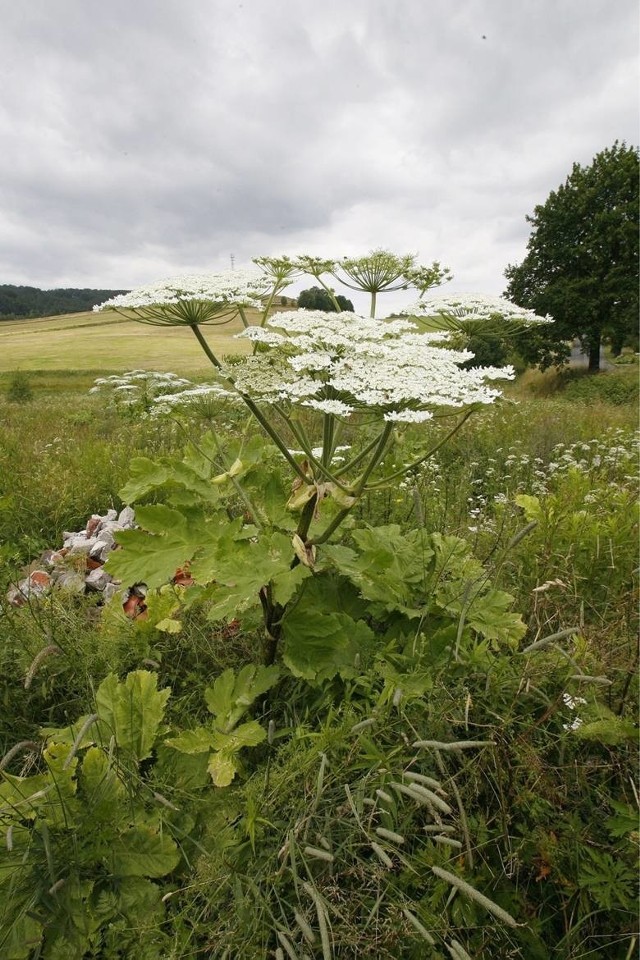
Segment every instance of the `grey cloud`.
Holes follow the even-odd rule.
[[[637,141],[637,30],[635,0],[520,0],[475,0],[390,3],[379,0],[266,0],[262,3],[184,0],[112,0],[108,5],[62,0],[55,5],[39,0],[20,5],[0,0],[4,30],[0,40],[0,79],[5,91],[0,107],[0,271],[5,282],[127,286],[178,269],[227,265],[230,252],[245,260],[258,253],[303,249],[340,254],[386,244],[452,263],[461,282],[499,293],[504,267],[523,255],[528,231],[524,216],[569,174],[573,160],[585,162],[617,137]]]

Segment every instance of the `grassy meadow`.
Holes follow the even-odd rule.
[[[60,548],[65,531],[81,530],[92,514],[123,508],[122,490],[136,472],[135,506],[149,524],[171,516],[167,537],[187,519],[205,540],[227,525],[246,523],[258,496],[278,520],[265,565],[293,530],[282,506],[292,493],[291,476],[243,412],[229,406],[195,408],[191,419],[140,417],[87,392],[96,376],[140,367],[203,378],[209,371],[193,335],[104,314],[0,323],[0,960],[182,960],[211,957],[221,960],[419,960],[493,957],[506,960],[631,960],[638,948],[635,890],[638,845],[637,718],[637,364],[591,378],[529,371],[508,387],[506,400],[477,414],[412,475],[363,496],[341,537],[321,546],[313,574],[294,561],[290,569],[308,577],[297,595],[325,606],[312,616],[285,615],[285,659],[264,666],[265,628],[248,558],[262,534],[252,525],[227,556],[219,547],[206,588],[165,583],[149,593],[146,619],[127,619],[120,602],[54,592],[16,607],[4,602],[6,592],[46,548]],[[334,637],[337,670],[322,675],[294,658],[296,641],[320,649]],[[428,428],[438,442],[445,428],[433,424],[408,427],[384,467],[388,474]],[[237,324],[204,330],[221,355],[239,351]],[[252,468],[242,475],[243,500],[229,466],[254,435]],[[32,396],[12,403],[5,395],[16,370],[25,374]],[[222,583],[247,592],[237,610],[226,608]],[[338,657],[360,637],[363,645],[348,663]],[[199,475],[185,486],[189,464]],[[357,443],[347,429],[340,443]]]
[[[152,326],[127,319],[114,312],[88,312],[40,319],[0,321],[0,372],[16,370],[31,371],[123,371],[137,368],[165,370],[196,375],[207,371],[208,365],[196,340],[189,330]],[[219,327],[212,326],[206,331],[214,352],[220,354],[248,352],[249,344],[233,340],[233,336],[242,330],[242,323],[237,318]],[[252,321],[252,311],[248,311],[248,320]]]

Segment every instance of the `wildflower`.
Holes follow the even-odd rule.
[[[271,284],[269,277],[248,271],[237,270],[220,273],[194,274],[170,277],[157,282],[139,287],[125,294],[121,294],[94,307],[95,312],[109,309],[133,311],[137,319],[157,325],[193,325],[215,321],[221,322],[222,317],[229,319],[241,308],[247,307],[262,308],[262,298],[270,292]]]
[[[506,321],[528,326],[554,322],[550,316],[538,316],[534,311],[520,307],[503,298],[470,293],[468,294],[444,294],[422,299],[402,311],[403,315],[409,315],[429,317],[448,316],[463,322],[474,321],[484,321],[498,317]]]
[[[563,729],[569,731],[578,729],[584,722],[581,718],[575,716],[570,723],[563,723]]]
[[[581,697],[573,697],[566,692],[562,694],[562,699],[566,706],[571,710],[575,710],[578,705],[583,705],[587,703],[587,700]]]
[[[335,313],[301,310],[278,313],[272,317],[262,333],[256,335],[250,327],[237,336],[266,343],[272,349],[241,360],[231,371],[238,391],[264,403],[290,401],[327,413],[345,417],[359,409],[376,409],[387,423],[420,423],[431,419],[433,409],[439,407],[463,408],[476,404],[492,403],[501,393],[486,382],[499,378],[512,379],[512,369],[478,368],[467,370],[460,368],[473,355],[469,352],[441,347],[442,333],[420,333],[415,323],[405,317],[383,321],[349,312]],[[264,337],[274,331],[280,338]]]

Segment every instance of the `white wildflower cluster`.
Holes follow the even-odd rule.
[[[272,285],[269,277],[252,271],[234,270],[218,273],[189,274],[171,277],[157,282],[139,287],[127,293],[116,296],[94,307],[95,312],[110,309],[125,309],[142,310],[149,308],[165,309],[193,301],[222,306],[226,308],[251,307],[258,309],[262,307],[262,298],[268,295]]]
[[[575,711],[578,706],[587,704],[587,700],[581,697],[574,697],[566,692],[562,694],[562,701],[569,711]],[[574,716],[569,723],[564,723],[563,728],[568,731],[577,729],[585,722],[578,716]]]
[[[474,355],[467,351],[446,349],[440,345],[442,333],[424,333],[408,318],[381,320],[359,316],[349,312],[335,313],[301,310],[278,313],[271,318],[267,328],[249,328],[238,335],[271,348],[247,358],[232,368],[237,390],[263,402],[293,402],[341,417],[348,417],[354,410],[375,409],[389,422],[422,422],[430,418],[433,408],[446,407],[461,408],[476,404],[491,404],[501,393],[486,384],[489,380],[514,378],[513,368],[478,368],[467,370],[460,367]]]
[[[189,404],[207,397],[229,397],[230,393],[217,384],[196,384],[173,373],[141,370],[134,370],[120,374],[96,379],[89,391],[90,394],[100,394],[107,397],[109,403],[119,409],[128,409],[131,413],[154,416],[170,412],[177,406]]]
[[[498,317],[502,320],[527,326],[554,322],[550,316],[539,316],[534,311],[520,307],[504,298],[487,296],[480,294],[466,294],[444,294],[423,298],[402,310],[403,315],[419,316],[433,318],[441,316],[451,316],[461,321],[484,321]]]
[[[332,458],[332,463],[344,462],[344,458],[341,454],[351,449],[351,445],[338,445],[335,449]],[[314,458],[318,460],[322,457],[323,451],[323,447],[315,447],[311,449],[311,453]],[[290,449],[289,452],[292,456],[306,456],[305,451],[296,449]]]
[[[582,496],[583,506],[596,511],[602,504],[604,484],[608,491],[637,492],[637,466],[640,449],[640,433],[617,427],[603,433],[599,439],[555,444],[544,458],[526,452],[524,439],[516,440],[507,447],[497,447],[492,450],[493,456],[467,462],[465,468],[469,490],[466,512],[469,532],[497,534],[501,520],[496,519],[518,494],[532,494],[541,498],[552,494],[563,477],[575,471],[590,482]],[[446,470],[437,454],[423,464],[398,486],[406,490],[418,483],[425,499],[434,504],[438,503],[444,487]],[[486,411],[490,422],[494,412]]]
[[[94,384],[89,390],[89,394],[106,394],[117,404],[129,405],[138,401],[144,395],[151,397],[183,387],[190,386],[191,382],[172,373],[167,373],[138,369],[95,379]]]

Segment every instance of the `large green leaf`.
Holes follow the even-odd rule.
[[[238,727],[230,733],[215,733],[213,738],[217,751],[210,756],[208,767],[209,773],[215,786],[220,787],[228,786],[234,778],[239,768],[239,762],[236,755],[244,747],[255,746],[264,741],[266,733],[257,721],[250,721]]]
[[[145,457],[136,457],[131,460],[129,465],[130,477],[126,484],[119,492],[121,499],[126,503],[133,503],[166,483],[170,474],[170,467],[164,463],[153,461]]]
[[[217,620],[236,616],[247,610],[260,604],[260,589],[271,582],[280,600],[288,601],[307,574],[291,574],[291,564],[294,554],[290,538],[286,535],[278,532],[262,533],[256,538],[251,540],[225,537],[210,545],[192,562],[191,571],[197,582],[215,581],[215,587],[208,593],[211,600],[210,619]]]
[[[475,598],[467,612],[466,619],[469,625],[488,640],[496,641],[514,646],[526,634],[526,627],[520,614],[511,611],[514,599],[511,595],[503,591],[492,589]]]
[[[105,564],[105,569],[110,575],[126,584],[131,584],[143,581],[150,587],[158,587],[172,579],[177,569],[189,562],[202,543],[204,518],[199,526],[190,522],[184,511],[169,508],[162,504],[137,508],[137,520],[146,529],[124,530],[115,535],[118,545],[122,548],[111,553]]]
[[[86,752],[82,761],[80,781],[84,798],[91,811],[91,816],[97,821],[113,821],[117,816],[126,791],[125,785],[113,764],[103,750],[99,747],[92,746]]]
[[[244,747],[255,746],[263,741],[266,737],[266,732],[257,721],[253,720],[242,724],[229,733],[215,731],[212,738],[214,748],[220,750],[228,754],[236,752]]]
[[[211,755],[208,766],[208,771],[215,786],[220,787],[224,787],[230,785],[236,775],[238,768],[233,755],[222,752],[218,752]]]
[[[176,844],[166,833],[161,834],[148,827],[133,827],[111,841],[109,848],[111,872],[118,877],[140,877],[157,878],[165,876],[177,866],[180,858]]]
[[[422,592],[421,587],[425,584],[427,566],[433,555],[428,537],[419,530],[403,534],[398,524],[379,527],[370,527],[356,531],[352,535],[356,550],[336,544],[323,548],[323,557],[344,576],[348,577],[358,588],[363,598],[372,602],[381,604],[385,610],[401,609],[410,611],[416,604],[415,596]]]
[[[286,612],[282,620],[283,660],[294,674],[309,680],[330,678],[339,673],[344,676],[353,675],[357,657],[370,648],[374,633],[363,620],[355,621],[348,613],[332,609],[335,605],[334,582],[332,578],[320,575],[306,581],[299,600]]]
[[[165,741],[167,745],[185,754],[197,754],[208,752],[213,746],[213,731],[207,728],[201,726],[193,729],[184,731],[176,736],[170,738]]]
[[[148,923],[156,913],[159,922],[163,919],[163,912],[161,904],[162,889],[158,885],[147,879],[137,876],[130,876],[121,880],[118,885],[118,907],[121,913],[134,921],[138,921],[142,915]]]
[[[212,467],[211,462],[204,459],[204,470],[201,462],[202,458],[180,460],[168,457],[153,461],[145,457],[136,457],[130,461],[130,478],[120,492],[121,499],[127,503],[134,503],[154,491],[168,484],[175,485],[192,494],[192,503],[200,500],[216,503],[220,498],[219,491],[211,484],[210,479]]]
[[[108,737],[114,736],[119,749],[127,751],[138,761],[148,757],[158,734],[170,693],[170,688],[157,690],[157,675],[147,671],[139,670],[129,674],[124,682],[120,684],[114,674],[110,674],[99,687],[96,693],[96,710]]]
[[[213,685],[205,689],[204,694],[208,709],[216,718],[216,728],[224,732],[230,731],[253,702],[260,696],[268,691],[279,679],[280,671],[277,666],[267,666],[248,664],[236,676],[231,669],[226,670],[215,680]]]

